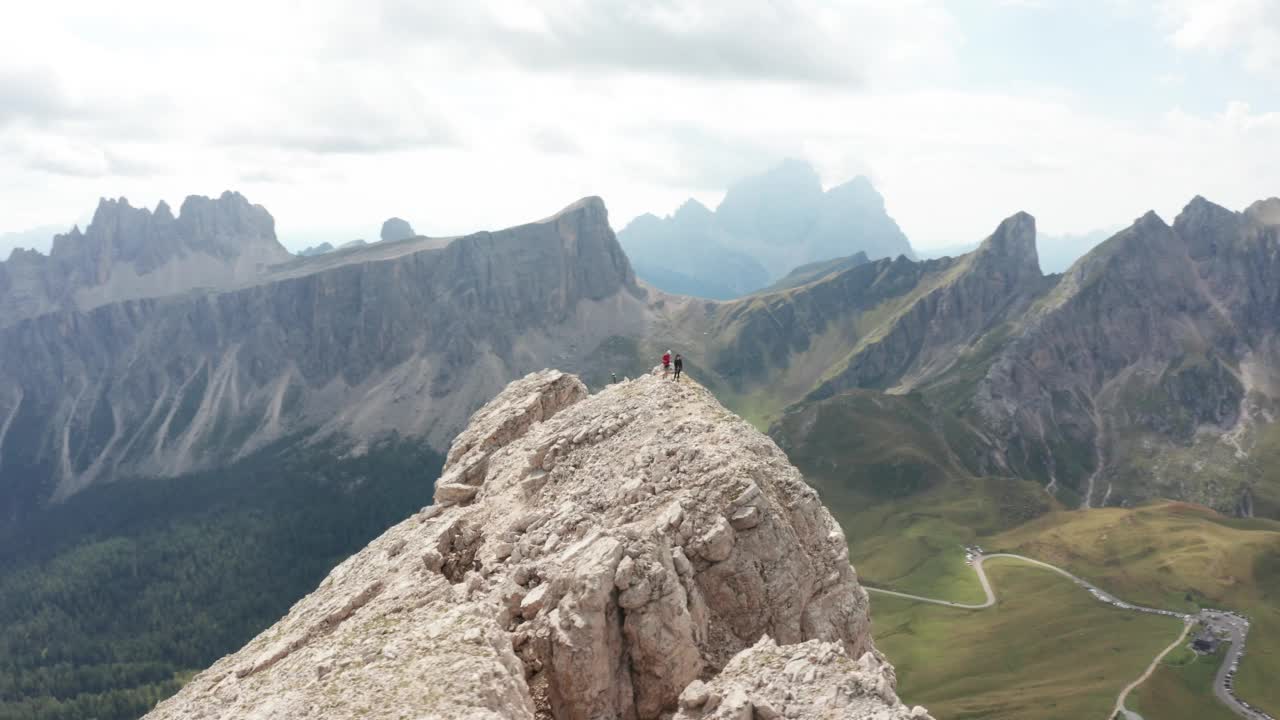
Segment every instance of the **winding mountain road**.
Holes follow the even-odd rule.
[[[1142,675],[1123,689],[1117,698],[1110,717],[1114,718],[1118,716],[1128,717],[1132,714],[1125,710],[1125,701],[1130,692],[1147,680],[1167,654],[1179,646],[1186,637],[1193,624],[1189,618],[1184,623],[1183,629],[1179,636],[1159,654],[1153,659]]]
[[[960,603],[863,585],[868,591],[942,606],[971,610],[980,610],[992,607],[996,602],[996,595],[984,568],[984,561],[993,558],[1008,558],[1034,565],[1061,575],[1087,590],[1100,601],[1122,609],[1183,619],[1183,628],[1177,639],[1156,656],[1141,676],[1122,690],[1108,719],[1121,715],[1128,717],[1135,715],[1124,710],[1124,702],[1130,692],[1148,679],[1163,658],[1184,640],[1198,615],[1189,614],[1137,605],[1122,601],[1093,584],[1057,566],[1024,556],[1010,553],[994,553],[974,555],[972,563],[987,599],[981,603]],[[1243,650],[1248,624],[1240,620],[1234,620],[1219,611],[1202,611],[1199,616],[1206,621],[1214,621],[1217,627],[1225,625],[1231,636],[1231,646],[1214,680],[1214,695],[1234,713],[1249,720],[1269,720],[1269,716],[1241,703],[1226,685],[1227,676]]]

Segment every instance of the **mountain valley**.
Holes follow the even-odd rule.
[[[1233,212],[1196,197],[1170,225],[1149,212],[1056,276],[1041,273],[1033,217],[1015,213],[968,255],[918,261],[868,252],[810,262],[738,299],[719,301],[665,292],[637,277],[599,198],[587,198],[540,222],[453,238],[428,238],[395,223],[384,241],[305,257],[292,257],[275,241],[269,214],[229,192],[217,200],[190,198],[177,219],[105,200],[87,231],[60,240],[52,254],[0,264],[0,302],[12,309],[0,327],[0,531],[9,549],[0,564],[13,686],[0,689],[0,717],[73,717],[89,706],[101,717],[135,717],[201,667],[234,650],[283,614],[337,562],[430,501],[440,460],[472,414],[513,379],[549,366],[577,373],[593,392],[647,373],[668,347],[683,354],[688,374],[774,441],[818,492],[847,535],[849,557],[866,584],[961,600],[975,589],[960,548],[976,541],[1052,560],[1133,599],[1230,606],[1255,617],[1258,649],[1274,636],[1270,521],[1280,519],[1280,427],[1274,423],[1280,391],[1280,199]],[[1132,537],[1099,558],[1086,542],[1091,521],[1119,517],[1142,523],[1173,514],[1189,548],[1206,542],[1255,572],[1205,578],[1166,575],[1182,544],[1127,554]],[[171,555],[136,555],[141,547],[199,548],[210,542],[235,559],[190,570],[192,591],[241,578],[279,577],[259,596],[184,597],[167,612],[126,596],[165,598],[184,591],[154,568],[174,563]],[[900,632],[902,625],[935,623],[938,610],[885,599],[883,646],[910,659],[932,635]],[[117,614],[109,638],[172,622],[131,648],[78,647],[74,630],[103,622],[106,609]],[[963,657],[900,668],[904,696],[965,671]],[[1278,662],[1264,651],[1245,661],[1241,691],[1272,709],[1276,702],[1261,680]],[[96,258],[97,271],[73,271],[55,293],[24,268]],[[72,600],[106,575],[133,572],[138,579],[93,608]],[[172,292],[165,278],[192,263],[222,263],[206,285]],[[1106,622],[1066,587],[1044,591],[1080,615],[1063,624]],[[957,697],[942,687],[919,691],[938,717],[961,717]],[[998,711],[986,706],[987,717],[1029,717],[1036,695]],[[996,656],[1008,624],[973,629]],[[1012,623],[1036,624],[1046,608],[1011,605]],[[1195,503],[1217,511],[1178,515],[1161,499]],[[1091,707],[1116,691],[1109,679],[1081,698]],[[1035,577],[1010,570],[1007,583],[1030,589]],[[987,701],[975,689],[956,686],[970,707]],[[1224,532],[1231,523],[1255,523],[1261,534]],[[262,559],[274,545],[291,572]],[[34,621],[37,606],[60,608],[54,619]],[[1147,635],[1123,652],[1149,656]],[[48,638],[40,653],[25,652],[31,637]]]

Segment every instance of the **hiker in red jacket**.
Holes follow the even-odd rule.
[[[666,377],[670,370],[672,355],[670,350],[667,350],[665,354],[662,357],[662,366],[663,376]]]

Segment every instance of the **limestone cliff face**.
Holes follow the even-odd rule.
[[[871,644],[866,596],[848,562],[845,535],[775,444],[724,409],[700,386],[648,376],[610,386],[592,397],[575,377],[546,370],[513,383],[474,416],[468,429],[455,440],[437,489],[437,503],[392,529],[336,568],[318,588],[245,648],[219,661],[151,713],[148,718],[552,718],[571,720],[732,717],[927,718],[925,710],[903,707],[894,691],[894,674]]]
[[[977,408],[986,425],[1007,443],[1012,465],[1069,491],[1086,507],[1156,494],[1198,501],[1230,511],[1259,475],[1247,462],[1257,427],[1272,424],[1280,379],[1280,227],[1269,212],[1276,201],[1258,203],[1240,214],[1196,197],[1170,226],[1151,212],[1080,260],[1037,302],[1017,334],[992,365],[977,388]]]
[[[58,310],[89,310],[111,302],[173,294],[197,287],[225,288],[266,275],[272,265],[292,257],[275,239],[273,219],[262,206],[252,205],[239,193],[228,192],[215,199],[197,196],[186,198],[176,218],[166,203],[161,202],[154,211],[130,206],[125,198],[101,201],[86,232],[76,229],[54,238],[51,254],[25,253],[0,264],[0,326],[11,325],[23,319]]]
[[[1031,217],[1023,212],[1004,221],[977,251],[966,256],[915,262],[901,256],[867,263],[843,262],[801,284],[737,301],[695,308],[680,319],[696,331],[705,322],[704,334],[713,339],[706,350],[717,383],[736,394],[763,392],[777,399],[777,408],[807,399],[816,401],[851,388],[873,388],[900,392],[915,389],[954,368],[977,341],[1019,317],[1050,283],[1039,272],[1034,242],[1036,225]]]
[[[975,252],[963,257],[933,280],[916,285],[916,298],[909,298],[891,321],[863,340],[848,362],[812,392],[810,399],[823,399],[844,389],[874,387],[902,391],[911,389],[952,369],[968,347],[1003,323],[1017,318],[1046,286],[1039,269],[1035,245],[1035,220],[1027,213],[1018,213],[1003,221]]]
[[[687,332],[672,343],[701,343],[698,354],[709,360],[707,381],[733,403],[767,421],[779,418],[784,408],[854,391],[922,394],[936,410],[957,417],[976,430],[981,447],[964,449],[974,472],[1038,479],[1069,506],[1128,503],[1156,495],[1200,502],[1228,512],[1238,509],[1280,514],[1268,448],[1275,447],[1280,400],[1280,200],[1263,201],[1238,214],[1197,197],[1170,226],[1151,212],[1088,254],[1063,275],[1042,276],[1038,268],[1034,220],[1023,212],[1006,219],[977,250],[963,257],[914,262],[903,258],[842,266],[801,283],[729,303],[688,303],[672,311]]]
[[[0,524],[99,480],[142,475],[172,475],[227,462],[282,438],[344,438],[355,447],[389,432],[423,438],[443,450],[469,415],[513,378],[556,360],[573,369],[602,339],[618,334],[642,335],[647,317],[634,276],[612,233],[602,201],[590,197],[539,223],[443,241],[423,238],[279,264],[255,283],[233,289],[109,303],[88,311],[64,310],[47,313],[0,329]],[[219,216],[183,211],[193,227],[219,228]],[[222,237],[214,230],[200,237]]]

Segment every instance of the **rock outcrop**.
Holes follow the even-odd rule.
[[[416,236],[416,234],[411,226],[407,221],[397,217],[393,217],[386,220],[383,224],[380,233],[380,241],[396,241],[411,238]]]
[[[752,647],[740,653],[709,683],[693,682],[680,695],[680,710],[672,720],[718,720],[804,718],[924,719],[930,717],[924,708],[917,706],[908,711],[899,705],[894,688],[896,681],[893,667],[871,652],[853,660],[836,644],[812,640],[788,646],[781,646],[767,636]]]
[[[437,488],[437,503],[392,529],[336,568],[318,589],[242,650],[217,662],[147,716],[153,720],[197,718],[555,718],[564,720],[751,717],[924,718],[924,710],[905,708],[894,693],[894,675],[870,641],[867,597],[848,562],[845,537],[812,490],[771,441],[722,408],[703,387],[650,376],[610,386],[592,397],[575,377],[546,370],[516,381],[478,412],[454,444]]]
[[[195,287],[226,288],[264,276],[275,265],[292,257],[276,240],[272,216],[261,206],[251,204],[239,193],[227,192],[215,199],[198,196],[187,197],[176,218],[167,204],[161,200],[154,211],[132,207],[126,199],[102,199],[86,232],[74,227],[70,233],[55,236],[49,256],[30,254],[0,263],[0,327],[53,311],[86,311],[116,301],[164,296],[188,291]]]

